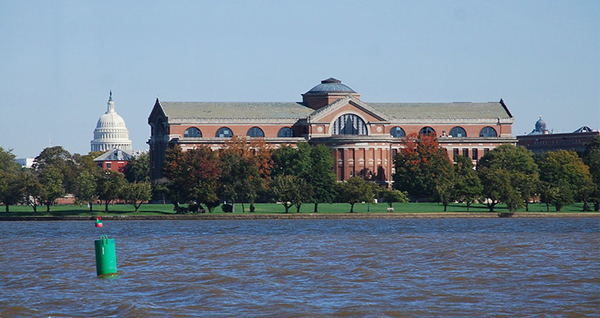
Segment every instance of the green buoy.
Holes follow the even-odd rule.
[[[117,273],[116,252],[114,239],[108,239],[106,235],[102,235],[100,240],[95,240],[95,250],[96,260],[97,276],[116,275]]]

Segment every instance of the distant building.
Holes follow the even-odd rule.
[[[330,148],[335,159],[334,168],[339,182],[354,176],[358,176],[383,184],[391,184],[393,171],[393,156],[402,147],[405,137],[410,134],[436,135],[440,145],[448,150],[448,156],[461,155],[476,161],[488,151],[504,144],[516,144],[516,140],[512,135],[513,116],[503,101],[478,103],[368,103],[361,100],[360,94],[336,79],[328,78],[302,95],[302,102],[164,102],[157,99],[147,121],[151,127],[151,136],[148,142],[150,149],[151,176],[152,180],[161,178],[166,149],[177,144],[185,151],[203,145],[218,149],[232,136],[263,139],[268,146],[296,145],[300,142],[325,145]],[[265,85],[271,90],[273,85]]]
[[[592,141],[596,136],[600,135],[600,132],[589,127],[583,126],[571,133],[552,133],[546,128],[546,124],[540,116],[539,120],[535,123],[535,127],[533,131],[527,135],[517,136],[518,144],[530,150],[534,153],[540,153],[559,150],[573,150],[581,155],[585,150],[586,144]]]
[[[35,158],[18,158],[14,160],[17,163],[23,168],[31,168],[35,160]]]
[[[128,150],[115,149],[111,149],[105,153],[94,159],[94,160],[102,169],[106,169],[116,171],[121,171],[134,156],[132,152]]]
[[[107,103],[107,112],[101,116],[97,123],[96,129],[94,131],[94,138],[91,142],[91,151],[106,151],[111,149],[132,150],[132,143],[129,137],[129,132],[123,119],[115,110],[114,106],[114,102],[112,98],[112,92],[110,92],[109,99]]]

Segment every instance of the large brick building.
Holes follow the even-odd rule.
[[[292,145],[305,141],[314,144],[323,144],[331,148],[335,158],[335,169],[339,182],[356,175],[384,184],[391,184],[393,168],[393,154],[401,148],[404,137],[410,134],[436,135],[441,146],[446,148],[450,157],[457,155],[467,156],[476,161],[488,151],[502,144],[516,144],[516,140],[512,135],[513,116],[503,101],[478,103],[370,103],[362,101],[359,94],[338,80],[331,78],[325,80],[302,95],[302,102],[167,102],[156,100],[148,120],[151,130],[151,136],[148,142],[150,147],[151,177],[155,179],[160,178],[166,148],[178,143],[184,150],[207,144],[217,150],[229,138],[235,135],[253,138],[263,138],[269,146]]]

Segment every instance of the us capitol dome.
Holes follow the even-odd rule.
[[[131,151],[132,149],[132,143],[129,137],[129,132],[123,119],[115,110],[111,90],[107,104],[107,112],[101,116],[97,123],[96,129],[94,131],[94,138],[91,142],[91,151],[107,151],[113,149],[117,149]]]

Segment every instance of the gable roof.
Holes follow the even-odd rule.
[[[134,155],[130,152],[125,150],[119,149],[112,149],[94,159],[95,162],[104,161],[130,161],[133,156]]]
[[[312,122],[316,121],[329,114],[335,111],[344,106],[349,104],[367,113],[381,121],[389,121],[388,115],[381,111],[363,102],[359,99],[351,95],[347,95],[347,96],[336,101],[326,106],[320,108],[316,110],[309,116],[309,120]]]

